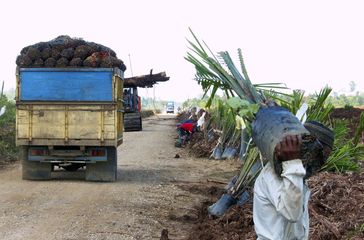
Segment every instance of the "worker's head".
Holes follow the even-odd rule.
[[[316,121],[306,121],[308,122],[304,123],[304,127],[310,132],[310,134],[317,138],[322,145],[323,147],[323,153],[326,158],[329,156],[333,148],[334,140],[334,135],[333,131],[321,123]]]

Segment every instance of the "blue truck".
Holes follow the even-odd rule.
[[[50,179],[52,171],[56,168],[68,171],[74,171],[85,167],[85,179],[91,181],[115,181],[117,177],[117,147],[123,142],[123,72],[118,68],[17,68],[16,75],[17,82],[16,91],[16,144],[21,147],[22,175],[23,179],[34,180]]]

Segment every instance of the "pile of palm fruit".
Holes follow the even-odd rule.
[[[123,71],[125,71],[126,67],[122,60],[118,59],[115,52],[111,49],[103,45],[92,42],[88,42],[79,38],[73,38],[63,35],[47,42],[40,42],[23,48],[16,60],[17,66],[22,67],[42,68],[40,67],[49,68],[83,67],[100,68],[108,68],[115,67],[119,68]]]

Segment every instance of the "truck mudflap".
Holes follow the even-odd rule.
[[[27,146],[22,146],[21,151],[21,155],[20,155],[22,166],[22,178],[25,180],[47,180],[51,178],[52,165],[51,163],[47,163],[36,161],[29,161],[28,158],[28,151],[29,147]]]
[[[107,161],[105,162],[99,162],[86,164],[86,175],[85,177],[87,181],[95,181],[108,182],[112,182],[117,180],[117,151],[116,147],[107,147]]]

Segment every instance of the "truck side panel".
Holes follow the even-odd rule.
[[[113,73],[112,71],[101,71],[104,69],[89,71],[83,71],[79,72],[75,71],[66,71],[50,69],[45,68],[46,69],[28,69],[20,71],[20,101],[91,101],[95,102],[100,101],[113,101],[112,77]]]
[[[35,105],[28,105],[18,106],[17,119],[17,138],[19,141],[36,142],[40,139],[48,140],[48,145],[58,145],[52,143],[55,139],[58,144],[60,140],[64,142],[62,145],[71,140],[76,140],[78,141],[94,139],[99,141],[101,145],[104,140],[115,140],[117,131],[116,106],[104,105],[85,106],[63,105],[44,105],[39,104]]]
[[[81,69],[71,68],[66,69],[20,68],[17,75],[17,88],[16,141],[17,145],[38,146],[117,146],[122,143],[123,135],[123,113],[122,98],[123,86],[122,73],[116,69]]]

